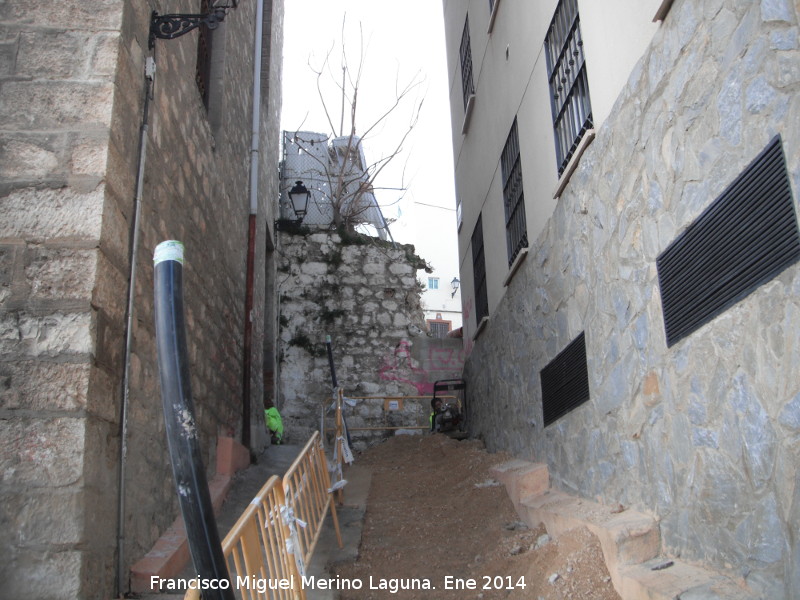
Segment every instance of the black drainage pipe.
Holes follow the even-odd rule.
[[[183,301],[182,267],[183,263],[183,243],[176,241],[166,241],[156,247],[154,255],[155,325],[162,401],[171,463],[193,564],[199,579],[195,584],[201,588],[203,599],[233,600],[234,596],[217,528],[199,445],[189,374]]]

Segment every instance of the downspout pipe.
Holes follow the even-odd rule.
[[[258,206],[258,190],[260,146],[261,73],[262,69],[264,0],[256,0],[256,12],[253,57],[252,128],[251,133],[249,203],[247,258],[246,267],[245,324],[243,346],[242,425],[242,445],[249,449],[251,442],[251,399],[252,345],[255,251],[256,231],[256,218]]]
[[[139,225],[143,192],[146,152],[149,124],[149,109],[156,69],[153,57],[147,57],[145,67],[145,85],[142,123],[140,127],[139,152],[135,193],[133,219],[130,227],[131,241],[129,253],[130,271],[127,295],[125,342],[123,361],[124,367],[122,386],[122,398],[120,410],[120,453],[118,473],[117,555],[116,560],[115,597],[121,597],[123,586],[127,587],[125,567],[125,513],[127,445],[128,425],[128,411],[130,387],[131,353],[133,334],[133,327],[138,248],[139,244]]]

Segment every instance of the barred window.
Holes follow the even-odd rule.
[[[209,94],[211,74],[211,59],[213,32],[207,25],[203,24],[198,29],[199,33],[197,51],[196,74],[195,73],[196,81],[205,109],[209,110]],[[200,14],[204,15],[210,12],[210,4],[209,0],[201,0],[200,7]]]
[[[488,316],[488,301],[486,281],[486,274],[484,250],[482,223],[482,216],[479,217],[471,238],[473,265],[473,269],[475,300],[476,322],[479,324],[483,317]]]
[[[471,49],[469,29],[469,19],[467,15],[460,46],[460,57],[463,95],[464,108],[467,109],[469,99],[475,92],[473,81],[473,70]]]
[[[511,265],[521,249],[528,246],[520,152],[517,123],[517,119],[515,118],[502,153],[501,163],[508,257],[508,264]]]
[[[544,46],[546,55],[558,170],[559,176],[563,173],[586,131],[593,126],[592,115],[578,9],[576,0],[560,0],[546,37]]]
[[[452,321],[447,321],[438,318],[435,320],[431,319],[427,320],[428,328],[433,338],[446,338],[452,327]]]

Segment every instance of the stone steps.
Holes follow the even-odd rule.
[[[589,500],[578,498],[550,488],[548,465],[515,459],[492,468],[491,474],[495,479],[504,484],[517,513],[531,528],[544,524],[549,535],[555,538],[572,529],[584,526],[599,539],[610,576],[616,590],[624,600],[755,600],[755,596],[732,580],[712,571],[661,556],[660,528],[656,519],[649,515],[621,507],[609,507]]]

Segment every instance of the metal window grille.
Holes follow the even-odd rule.
[[[585,335],[583,332],[574,340],[545,367],[540,372],[542,395],[544,426],[547,426],[584,403],[590,399],[585,341]]]
[[[591,106],[577,3],[577,0],[561,0],[558,6],[545,39],[545,52],[547,63],[552,113],[554,126],[558,174],[562,174],[585,132],[593,126]]]
[[[744,298],[757,288],[800,259],[800,236],[781,139],[778,135],[736,179],[657,259],[657,264],[667,343],[670,347]]]
[[[469,27],[469,18],[467,16],[461,41],[460,50],[460,56],[464,109],[466,110],[468,102],[470,96],[474,94],[472,55],[471,50]]]
[[[488,316],[488,301],[486,281],[486,274],[484,250],[482,223],[482,216],[479,217],[471,238],[473,264],[473,274],[474,278],[476,322],[479,323],[483,317]]]
[[[501,157],[501,165],[505,214],[508,261],[509,266],[511,265],[521,249],[528,246],[525,211],[519,140],[517,128],[517,119],[515,118]]]
[[[211,69],[212,35],[212,30],[206,25],[201,25],[198,29],[199,34],[198,39],[196,69],[196,81],[202,100],[204,106],[208,111],[209,105],[209,93]],[[210,11],[209,4],[209,0],[201,0],[200,7],[200,14],[206,14]]]
[[[446,338],[448,333],[451,331],[451,321],[435,320],[428,320],[428,324],[429,330],[432,336],[439,339]]]

